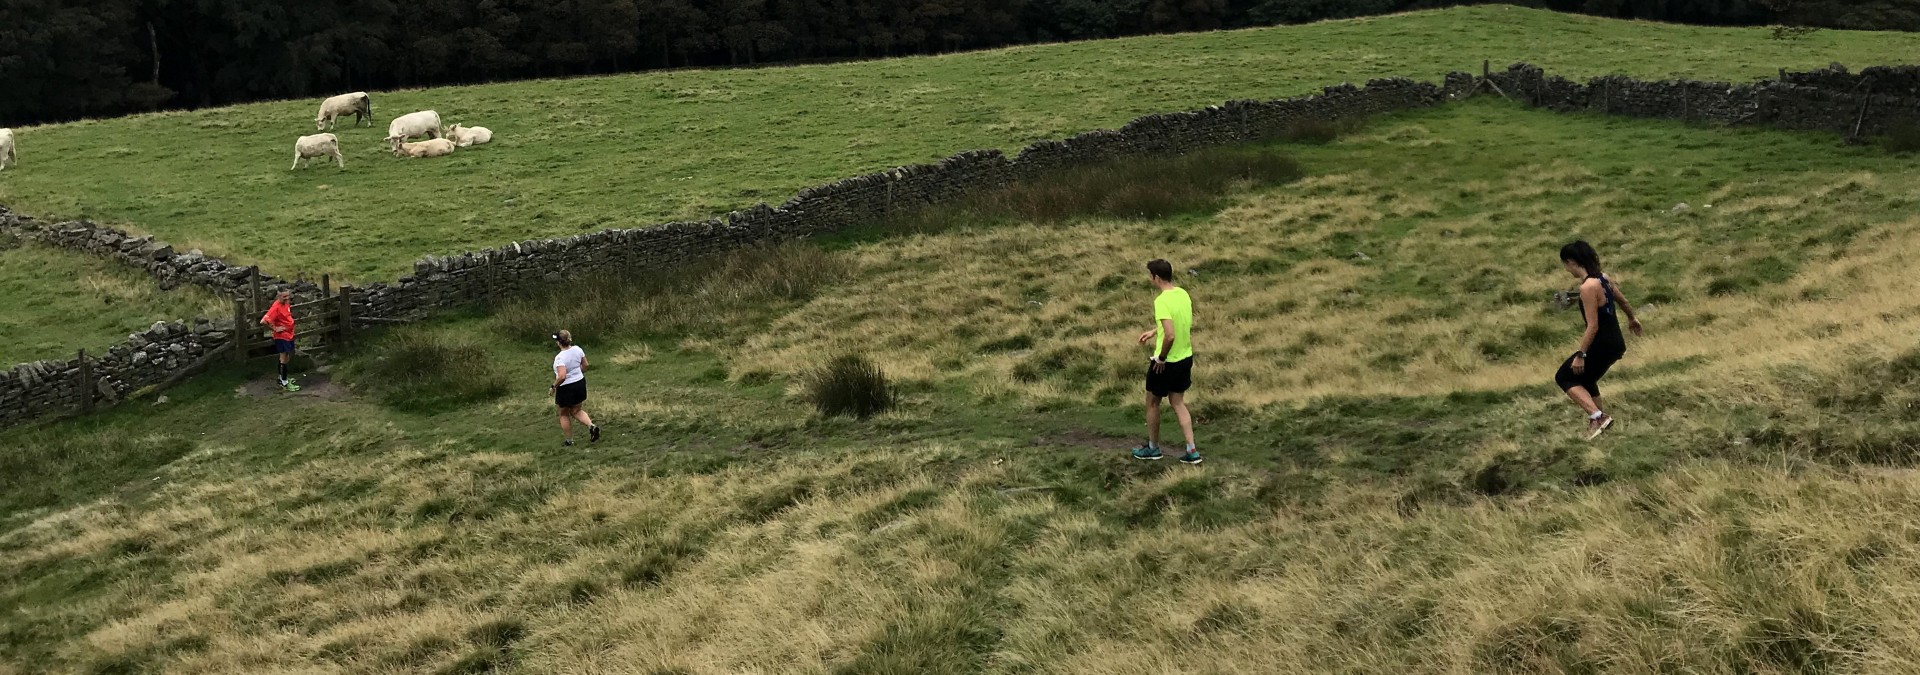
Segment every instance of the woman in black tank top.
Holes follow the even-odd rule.
[[[1588,414],[1587,440],[1595,438],[1612,424],[1613,419],[1606,411],[1597,382],[1625,353],[1625,343],[1616,312],[1624,310],[1629,320],[1629,328],[1638,337],[1643,331],[1628,301],[1615,283],[1604,275],[1595,249],[1585,241],[1576,241],[1561,248],[1560,257],[1567,271],[1582,280],[1580,287],[1580,300],[1586,327],[1576,352],[1565,361],[1555,376],[1556,384]]]

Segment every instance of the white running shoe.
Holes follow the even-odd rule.
[[[1614,420],[1610,415],[1604,415],[1596,420],[1590,420],[1589,427],[1585,440],[1592,441],[1598,437],[1613,424]]]

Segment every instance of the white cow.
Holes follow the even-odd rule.
[[[333,129],[337,117],[352,114],[355,118],[355,128],[364,119],[370,127],[374,120],[371,108],[370,96],[364,92],[355,92],[331,97],[324,100],[315,119],[317,132]]]
[[[492,133],[490,129],[483,127],[464,127],[460,124],[456,124],[443,132],[443,137],[453,140],[460,147],[468,147],[472,145],[479,145],[489,143],[492,137]]]
[[[389,134],[385,140],[396,149],[409,138],[423,135],[435,139],[441,138],[441,122],[437,112],[428,110],[409,113],[396,118],[389,124]]]
[[[0,128],[0,171],[8,167],[17,165],[14,136],[12,130],[7,128]]]
[[[330,156],[335,159],[340,168],[344,168],[344,159],[340,150],[337,137],[331,133],[322,133],[313,135],[303,136],[297,139],[295,147],[294,163],[291,169],[297,169],[308,163],[307,160],[314,157],[326,157]]]
[[[435,157],[452,154],[457,146],[451,139],[439,138],[416,143],[398,142],[395,148],[395,154],[398,156],[418,158]]]

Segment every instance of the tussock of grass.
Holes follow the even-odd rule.
[[[441,412],[496,399],[507,393],[511,383],[504,370],[495,363],[490,352],[469,338],[463,338],[427,328],[397,330],[370,347],[371,352],[354,361],[346,373],[360,392],[374,395],[384,404],[399,410],[415,413]]]
[[[889,410],[897,406],[897,398],[881,368],[864,356],[856,354],[838,356],[812,374],[807,381],[807,397],[823,417],[849,416],[864,419]]]
[[[1920,124],[1907,123],[1894,126],[1881,140],[1882,145],[1890,152],[1902,154],[1908,154],[1920,152]]]

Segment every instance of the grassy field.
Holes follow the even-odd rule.
[[[230,313],[224,301],[194,286],[161,292],[147,275],[104,260],[49,247],[9,240],[0,242],[0,297],[6,298],[6,308],[0,311],[0,368],[11,368],[13,364],[42,359],[71,359],[80,348],[96,354],[125,340],[128,334],[143,331],[156,321],[169,321]]]
[[[1555,115],[1484,101],[1385,118],[1328,145],[1283,145],[1309,176],[1282,186],[1230,188],[1225,207],[1154,220],[958,221],[915,235],[841,237],[585,289],[575,309],[527,298],[374,336],[331,374],[354,384],[349,396],[234,396],[253,372],[217,371],[169,393],[173,401],[8,434],[0,446],[0,672],[641,673],[1912,672],[1920,662],[1914,464],[1919,459],[1920,309],[1904,274],[1920,256],[1920,174],[1906,158],[1817,136]],[[1547,299],[1570,283],[1552,251],[1572,236],[1591,237],[1645,313],[1649,331],[1606,384],[1622,423],[1599,444],[1576,441],[1579,416],[1547,382],[1580,323]],[[1171,256],[1196,298],[1201,468],[1125,459],[1139,432],[1136,333],[1149,301],[1140,261]],[[575,327],[595,362],[589,408],[611,434],[602,444],[560,449],[545,400],[546,330]],[[895,379],[902,407],[865,422],[818,418],[801,395],[806,374],[831,356],[868,353]]]
[[[1437,80],[1447,71],[1526,60],[1570,76],[1609,74],[1751,80],[1837,61],[1856,66],[1909,60],[1920,51],[1920,37],[1909,34],[1823,31],[1798,41],[1770,40],[1767,28],[1703,28],[1616,21],[1500,6],[1484,6],[1291,27],[1027,47],[940,57],[756,70],[694,71],[375,93],[381,120],[416,109],[437,109],[445,121],[489,126],[499,134],[494,144],[433,161],[403,161],[382,153],[384,128],[340,131],[349,165],[288,172],[293,138],[309,132],[316,101],[295,101],[18,129],[22,166],[0,176],[0,203],[46,217],[83,216],[155,234],[183,249],[196,247],[287,276],[328,273],[361,281],[392,280],[423,254],[472,250],[516,240],[704,217],[763,201],[778,203],[805,186],[976,148],[1016,148],[1028,142],[1118,124],[1143,114],[1188,109],[1236,98],[1271,98],[1305,93],[1326,85],[1393,75]]]

